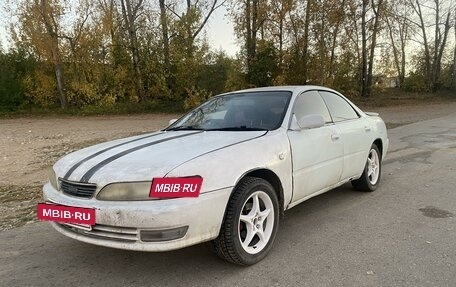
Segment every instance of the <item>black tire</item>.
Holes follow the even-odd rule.
[[[371,192],[375,191],[380,181],[381,177],[381,169],[382,167],[381,154],[376,144],[372,144],[371,148],[369,152],[368,159],[366,160],[366,164],[363,173],[359,179],[351,181],[352,185],[355,189],[360,191]],[[375,182],[372,182],[368,175],[369,169],[369,156],[370,158],[372,152],[376,153],[378,157],[378,176]]]
[[[268,253],[272,247],[278,229],[279,221],[279,203],[277,195],[274,189],[270,183],[263,179],[254,177],[244,177],[235,188],[227,205],[225,216],[219,235],[216,239],[212,241],[212,246],[215,253],[223,259],[235,264],[244,265],[251,265],[256,263],[263,259]],[[267,216],[264,225],[270,218],[274,218],[272,232],[266,245],[263,242],[263,248],[257,254],[251,254],[246,251],[242,245],[241,236],[247,230],[241,231],[240,229],[247,229],[247,225],[241,227],[240,218],[241,214],[251,199],[253,209],[253,194],[262,191],[261,197],[267,195],[271,200],[273,208],[273,215]],[[255,248],[255,244],[246,248]],[[263,222],[260,229],[264,230]]]

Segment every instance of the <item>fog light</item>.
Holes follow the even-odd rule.
[[[146,242],[155,242],[168,241],[178,239],[184,237],[187,232],[188,228],[188,226],[182,226],[184,227],[172,228],[174,229],[158,230],[141,230],[140,233],[141,241]]]

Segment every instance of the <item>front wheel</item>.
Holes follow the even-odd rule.
[[[381,155],[377,146],[373,144],[369,152],[364,171],[360,178],[352,181],[353,187],[358,190],[371,192],[376,189],[380,180],[381,174]]]
[[[235,189],[228,203],[224,221],[221,228],[219,236],[212,243],[214,251],[222,258],[230,262],[242,265],[251,265],[256,263],[263,259],[272,247],[277,232],[279,220],[279,207],[277,195],[270,183],[262,179],[253,177],[245,177],[238,185]]]

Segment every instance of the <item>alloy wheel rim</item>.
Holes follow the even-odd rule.
[[[242,247],[248,254],[257,254],[265,248],[271,237],[274,225],[274,210],[271,198],[263,191],[256,191],[250,195],[248,199],[244,202],[239,219],[238,228],[239,239]]]
[[[379,177],[380,169],[380,163],[378,154],[376,150],[375,149],[371,149],[369,153],[367,161],[368,169],[367,175],[368,177],[369,182],[374,186],[377,182]]]

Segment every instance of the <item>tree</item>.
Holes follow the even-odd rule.
[[[371,0],[370,7],[372,10],[372,17],[368,19],[369,4],[369,0],[363,0],[362,3],[361,22],[362,46],[361,54],[362,56],[361,91],[361,96],[365,97],[369,97],[371,93],[372,79],[372,75],[374,60],[374,55],[377,42],[377,36],[379,29],[380,16],[382,12],[383,6],[383,0],[379,0],[375,4],[375,0]],[[370,43],[368,48],[368,34],[370,29]],[[373,25],[367,25],[373,21]],[[368,27],[372,27],[371,29]]]
[[[307,78],[308,71],[307,66],[308,62],[308,58],[309,38],[309,32],[310,20],[312,13],[312,6],[313,0],[307,0],[306,8],[305,13],[304,27],[304,31],[302,47],[303,66],[302,68],[303,74],[304,84],[308,82],[307,81],[308,77]]]
[[[297,2],[295,9],[289,11],[288,15],[289,19],[289,25],[287,28],[290,40],[290,45],[287,50],[287,55],[285,55],[285,64],[286,68],[284,77],[287,82],[291,84],[303,84],[307,83],[308,77],[308,73],[309,45],[310,41],[309,36],[309,30],[312,7],[313,0],[309,0],[304,3],[302,2]]]
[[[372,0],[372,9],[374,13],[374,22],[372,30],[370,47],[369,60],[369,65],[367,77],[367,90],[364,95],[364,92],[362,92],[362,96],[364,96],[369,97],[371,93],[372,83],[372,77],[374,61],[374,56],[377,43],[377,36],[379,32],[379,24],[381,17],[381,13],[383,13],[383,0],[378,0],[377,5],[376,7],[374,1],[375,0]]]
[[[342,0],[338,4],[337,2],[335,6],[331,11],[332,16],[331,18],[333,23],[333,29],[331,35],[331,44],[330,57],[328,75],[329,79],[333,79],[335,75],[335,71],[336,51],[338,47],[338,38],[341,31],[341,27],[346,19],[345,11],[346,7],[346,0]]]
[[[64,68],[62,57],[61,32],[61,26],[60,19],[64,12],[64,8],[60,4],[58,0],[34,0],[29,2],[24,0],[19,7],[19,20],[21,24],[21,28],[19,37],[15,37],[16,41],[20,41],[33,48],[35,52],[46,60],[51,62],[53,67],[58,95],[60,103],[62,109],[67,109],[68,103],[65,91]]]
[[[451,13],[449,5],[444,6],[445,1],[435,0],[430,5],[429,1],[423,2],[419,0],[410,0],[413,9],[418,17],[418,21],[413,21],[413,22],[421,32],[421,40],[414,40],[420,43],[424,49],[424,59],[425,77],[430,91],[436,91],[439,87],[440,75],[442,63],[442,59],[447,40],[448,34],[451,27],[450,22]],[[431,43],[428,36],[428,27],[434,26],[434,30],[432,36],[434,43]],[[433,22],[427,23],[428,14],[433,16]],[[428,13],[424,13],[426,9]]]
[[[135,75],[134,74],[134,79],[139,100],[140,101],[144,101],[144,90],[143,79],[140,64],[139,46],[138,42],[137,33],[137,21],[140,12],[143,6],[144,0],[121,0],[121,6],[123,18],[126,28],[128,35],[129,44],[128,47],[132,57],[132,63]]]
[[[346,5],[346,0],[331,0],[329,1],[315,1],[313,8],[313,23],[311,23],[311,30],[315,44],[315,52],[312,61],[314,62],[311,76],[314,80],[314,82],[323,85],[331,84],[334,80],[335,64],[337,55],[336,52],[341,36],[341,30],[346,19],[345,15]]]
[[[274,79],[278,76],[279,70],[278,61],[279,63],[279,56],[277,55],[277,51],[272,42],[261,40],[259,43],[255,62],[251,68],[250,75],[249,79],[251,84],[255,86],[270,86],[274,84]]]
[[[410,5],[408,1],[399,0],[387,3],[386,11],[384,19],[387,27],[394,60],[394,65],[398,78],[398,87],[403,88],[405,79],[406,67],[406,54],[405,50],[410,37],[411,23],[408,17],[411,11]]]
[[[22,77],[35,67],[35,59],[27,55],[25,50],[10,51],[6,53],[0,49],[0,67],[3,67],[0,70],[0,111],[5,110],[11,110],[13,111],[27,102],[24,96],[24,90],[21,81]]]
[[[287,38],[288,16],[293,9],[295,9],[296,4],[296,0],[285,0],[273,1],[275,0],[268,2],[269,17],[268,15],[269,22],[267,26],[272,39],[277,39],[273,42],[277,42],[279,68],[281,73],[283,72],[284,59],[284,55],[287,42]]]
[[[18,10],[18,25],[12,27],[14,41],[9,51],[0,53],[1,62],[17,76],[17,81],[11,81],[11,75],[0,72],[1,92],[8,95],[23,93],[10,106],[18,106],[25,102],[35,105],[49,106],[59,103],[62,108],[72,107],[81,108],[94,105],[103,107],[122,102],[153,102],[160,101],[178,106],[190,107],[212,95],[223,91],[256,86],[284,84],[319,84],[333,87],[349,95],[358,94],[367,97],[372,94],[373,75],[386,71],[388,75],[397,73],[399,87],[404,88],[406,84],[417,89],[435,90],[451,86],[456,89],[456,50],[450,34],[456,20],[453,2],[445,0],[231,0],[229,8],[236,35],[241,44],[241,52],[234,58],[212,51],[204,32],[217,9],[225,4],[225,0],[162,0],[156,1],[134,0],[15,0],[6,4],[14,16]],[[0,105],[7,105],[5,96],[1,95]]]
[[[169,23],[166,6],[165,0],[159,0],[160,12],[160,23],[162,32],[163,50],[164,65],[165,71],[165,76],[168,89],[171,90],[174,88],[174,78],[171,71],[170,50],[169,38],[168,27]]]
[[[179,32],[179,36],[182,38],[186,48],[186,54],[189,58],[193,56],[194,46],[195,39],[198,37],[214,12],[225,3],[225,0],[222,1],[218,0],[207,0],[203,1],[195,0],[193,3],[192,0],[186,0],[184,10],[179,13],[179,5],[176,4],[172,6],[168,5],[167,7],[177,19],[175,22],[180,27]]]
[[[261,30],[265,30],[263,26],[267,19],[266,13],[267,3],[265,0],[245,0],[241,1],[232,1],[233,5],[231,9],[234,20],[235,32],[239,38],[243,39],[244,43],[243,48],[243,52],[245,57],[247,80],[249,84],[254,85],[252,81],[252,74],[253,68],[257,59],[257,52],[258,34]]]

